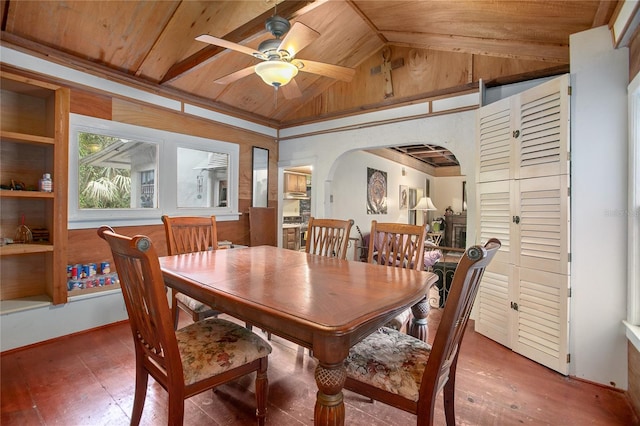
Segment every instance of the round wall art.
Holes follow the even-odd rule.
[[[387,214],[387,173],[385,172],[370,168],[367,168],[367,214]]]

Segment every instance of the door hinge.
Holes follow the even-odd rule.
[[[568,95],[571,96],[572,94],[572,86],[568,86],[567,89],[568,87]]]
[[[568,263],[571,263],[571,253],[570,251],[567,255],[567,259]]]
[[[566,362],[567,364],[570,363],[571,358],[569,352],[566,356]]]
[[[568,288],[568,298],[571,298],[572,296],[572,288]]]

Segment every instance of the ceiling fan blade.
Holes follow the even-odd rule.
[[[250,55],[256,57],[261,57],[262,53],[254,49],[232,42],[219,38],[204,34],[197,37],[196,36],[196,40],[199,41],[211,44],[228,49],[233,50]]]
[[[214,79],[214,83],[221,84],[229,84],[254,73],[255,66],[250,66],[222,77],[215,80]]]
[[[355,73],[354,69],[341,66],[318,62],[307,60],[295,60],[294,63],[298,64],[302,63],[302,67],[299,67],[300,71],[308,72],[340,80],[347,82],[351,81]]]
[[[284,97],[289,100],[297,98],[302,97],[302,93],[295,79],[292,79],[289,83],[285,85],[280,87]]]
[[[279,50],[287,50],[292,58],[305,47],[318,38],[320,34],[306,25],[299,22],[295,22],[290,30],[283,39],[278,49]]]

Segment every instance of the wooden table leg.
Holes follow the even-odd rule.
[[[319,361],[315,371],[315,377],[318,388],[317,397],[314,414],[314,426],[343,426],[345,421],[345,410],[342,391],[346,378],[346,370],[343,363],[331,365]]]
[[[428,342],[428,326],[427,319],[430,307],[426,296],[410,308],[413,314],[413,318],[409,326],[408,334],[425,342]]]

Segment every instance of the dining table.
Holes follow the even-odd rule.
[[[343,425],[345,421],[345,409],[342,391],[346,376],[344,362],[352,346],[385,324],[404,310],[416,304],[424,306],[428,289],[438,279],[434,273],[365,263],[317,255],[270,246],[255,246],[246,248],[218,250],[161,257],[159,260],[166,285],[245,322],[310,349],[317,360],[315,379],[318,389],[314,413],[314,425]],[[425,321],[414,324],[414,328],[427,328]],[[420,316],[421,308],[413,311]]]

